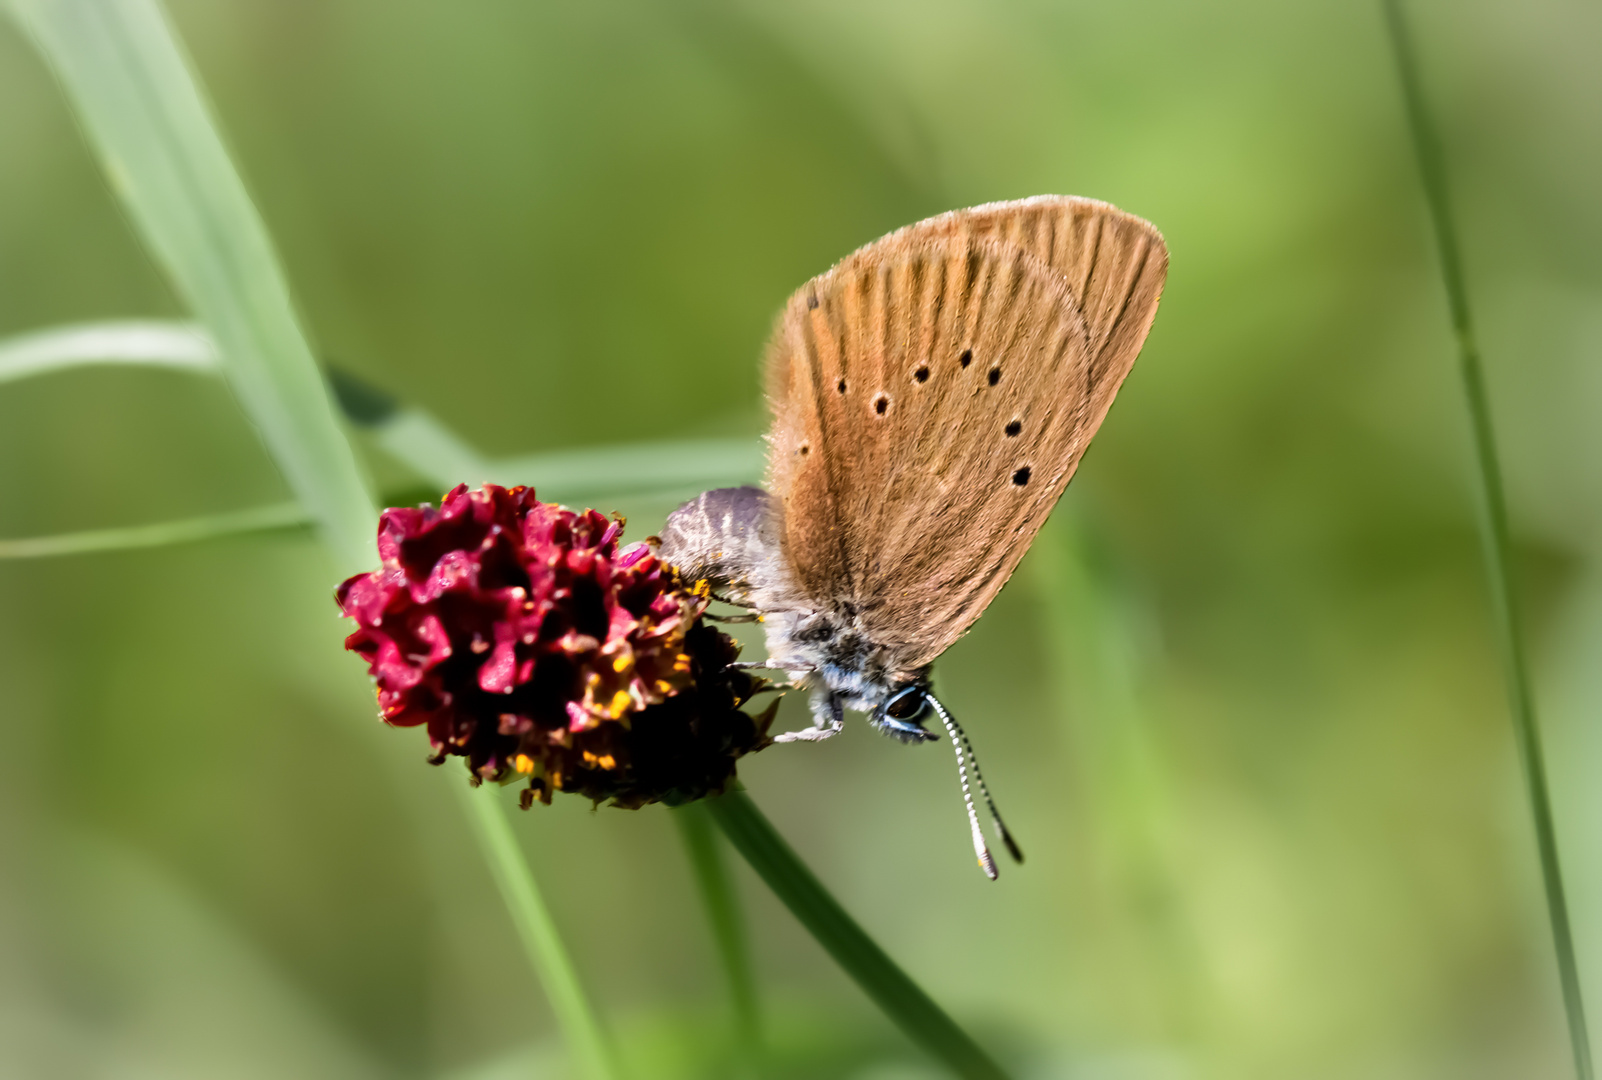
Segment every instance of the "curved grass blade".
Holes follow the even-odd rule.
[[[1444,157],[1425,102],[1410,33],[1399,0],[1381,0],[1402,89],[1407,119],[1432,224],[1457,348],[1480,485],[1481,534],[1496,631],[1514,730],[1532,813],[1576,1076],[1591,1080],[1593,1068],[1580,983],[1531,681],[1520,629],[1517,599],[1512,577],[1509,520],[1488,395],[1470,309],[1455,223],[1452,216]]]
[[[149,250],[217,341],[223,370],[299,500],[317,520],[341,569],[354,573],[374,563],[375,511],[294,311],[288,287],[263,224],[227,152],[196,81],[160,7],[152,0],[9,0],[11,8],[59,78],[111,184]]]
[[[199,325],[155,320],[123,320],[61,326],[0,340],[0,383],[86,365],[127,364],[168,367],[186,371],[216,372],[219,367],[216,348],[209,335]]]
[[[672,814],[685,845],[708,918],[726,982],[734,1025],[735,1047],[741,1063],[752,1070],[759,1069],[761,1054],[760,1021],[746,935],[738,903],[721,853],[708,809],[699,801],[674,808]]]
[[[616,1058],[585,993],[537,885],[492,787],[474,789],[455,784],[489,865],[527,953],[550,1000],[577,1064],[589,1080],[618,1080],[621,1074]]]
[[[235,171],[175,38],[155,0],[9,0],[14,11],[58,74],[112,183],[146,242],[218,342],[223,369],[300,500],[310,510],[338,564],[349,573],[375,564],[376,514],[296,316],[266,231]],[[483,812],[470,800],[486,853],[532,955],[574,1042],[574,1055],[588,1064],[594,1080],[610,1080],[616,1075],[526,865],[495,805]]]
[[[0,539],[0,560],[17,560],[162,547],[232,536],[301,527],[311,524],[313,519],[296,503],[281,503],[238,511],[147,525],[119,527],[33,538]]]
[[[906,1035],[955,1074],[967,1080],[1004,1080],[1006,1074],[861,928],[830,895],[742,790],[705,800],[710,813],[737,850],[833,958]]]

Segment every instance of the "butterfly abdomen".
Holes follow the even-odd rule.
[[[670,513],[661,534],[660,558],[674,566],[687,582],[707,581],[714,593],[747,606],[766,608],[771,602],[768,596],[776,583],[769,580],[780,570],[779,543],[772,501],[766,491],[754,486],[708,490]]]

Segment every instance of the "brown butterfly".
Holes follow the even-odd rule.
[[[758,613],[767,634],[770,666],[810,692],[814,727],[778,736],[778,741],[823,739],[841,730],[846,708],[866,713],[874,727],[909,742],[936,738],[921,725],[932,708],[953,740],[977,857],[987,876],[997,876],[968,790],[969,769],[1011,854],[1022,858],[985,789],[968,738],[929,688],[930,665],[974,623],[1011,575],[1072,476],[1139,352],[1155,315],[1168,261],[1165,243],[1153,225],[1104,203],[1072,197],[1042,196],[955,211],[903,228],[862,248],[798,290],[781,313],[767,354],[766,383],[774,420],[768,438],[767,487],[711,490],[674,511],[663,530],[660,554],[692,580],[707,579],[719,597]]]

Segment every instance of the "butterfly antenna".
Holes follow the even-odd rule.
[[[937,706],[937,710],[951,738],[957,760],[961,785],[975,852],[980,868],[991,881],[998,879],[998,870],[985,842],[971,795],[967,773],[968,759],[961,741],[960,730],[947,712]]]
[[[988,809],[998,836],[1003,842],[1014,861],[1022,864],[1024,859],[1021,849],[1007,829],[983,780],[975,752],[965,732],[933,694],[925,692],[929,702],[935,708],[958,750],[959,760],[959,772],[963,778],[964,795],[968,802],[971,825],[977,833],[978,828],[967,786],[966,773],[962,766],[964,756],[972,770],[975,783]]]

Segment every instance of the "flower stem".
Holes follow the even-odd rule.
[[[1005,1080],[1006,1074],[933,1000],[902,971],[829,894],[743,791],[733,791],[706,801],[712,816],[738,851],[814,937],[904,1033],[958,1076],[970,1080]]]
[[[493,788],[473,789],[457,784],[464,806],[527,953],[547,994],[572,1053],[583,1074],[593,1080],[618,1080],[622,1075],[618,1060],[584,991],[527,862],[516,841]]]
[[[1508,516],[1485,380],[1471,317],[1455,224],[1452,217],[1443,155],[1426,107],[1409,30],[1399,0],[1381,0],[1403,94],[1411,137],[1431,218],[1458,352],[1481,489],[1481,535],[1496,629],[1516,741],[1526,780],[1576,1074],[1582,1080],[1592,1080],[1593,1069],[1577,964],[1562,876],[1540,735],[1512,580]]]
[[[761,1053],[760,1023],[746,934],[738,904],[707,808],[698,801],[675,808],[672,816],[680,830],[706,911],[726,982],[734,1028],[736,1054],[741,1064],[750,1069],[759,1068]]]

